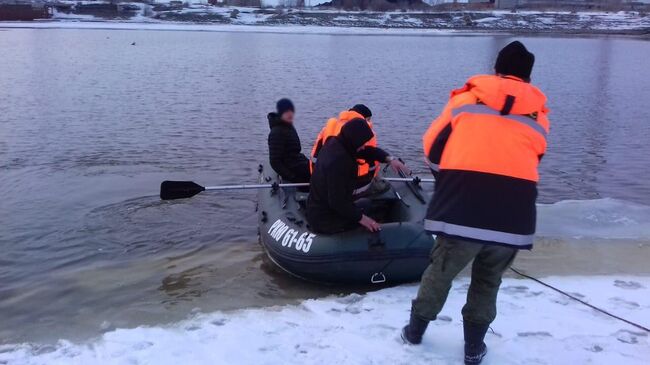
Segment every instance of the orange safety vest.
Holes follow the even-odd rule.
[[[340,113],[338,118],[330,118],[318,135],[311,152],[310,165],[310,169],[313,173],[314,166],[317,160],[319,152],[327,140],[328,138],[339,135],[344,124],[351,120],[359,118],[365,119],[361,114],[354,111],[344,111]],[[365,177],[372,173],[374,177],[378,170],[377,167],[380,163],[375,162],[372,166],[363,159],[358,159],[358,177]],[[374,137],[364,145],[366,146],[377,147],[377,142],[376,137]],[[373,128],[372,122],[368,122],[371,129]]]
[[[431,125],[423,137],[424,152],[430,167],[437,176],[436,188],[425,222],[425,228],[433,233],[505,245],[518,248],[531,248],[535,229],[535,202],[537,194],[538,165],[547,148],[547,135],[549,131],[548,109],[545,105],[546,97],[538,88],[515,77],[491,75],[471,77],[463,88],[452,91],[450,100],[442,113]]]

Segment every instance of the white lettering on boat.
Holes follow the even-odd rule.
[[[268,233],[273,239],[284,247],[291,248],[307,253],[310,251],[313,240],[316,236],[315,234],[307,232],[302,233],[299,231],[291,228],[279,218],[269,228]]]

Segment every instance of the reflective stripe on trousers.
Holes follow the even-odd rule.
[[[424,227],[427,231],[438,232],[442,232],[450,235],[485,241],[501,243],[516,246],[530,246],[533,244],[534,236],[533,234],[527,235],[522,235],[486,229],[465,226],[427,219],[424,222]]]
[[[545,138],[547,137],[547,133],[543,126],[535,121],[535,120],[527,116],[510,114],[503,115],[498,111],[491,108],[485,105],[477,104],[470,104],[461,106],[452,110],[452,116],[455,117],[462,113],[483,114],[499,116],[503,118],[518,122],[526,125],[530,127],[540,134]]]

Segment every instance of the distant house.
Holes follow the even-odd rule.
[[[29,21],[37,19],[51,18],[51,8],[43,3],[38,2],[14,0],[4,0],[0,2],[0,20],[10,20]]]
[[[261,5],[261,0],[224,0],[224,4],[230,6],[248,7],[261,8],[262,4]]]
[[[175,10],[180,9],[182,9],[184,4],[183,1],[177,0],[173,0],[169,2],[169,4],[170,8]]]

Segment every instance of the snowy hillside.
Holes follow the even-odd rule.
[[[507,11],[435,12],[350,12],[327,10],[286,10],[214,6],[198,3],[187,5],[156,3],[152,4],[134,3],[122,3],[118,6],[108,4],[66,3],[65,7],[55,8],[53,19],[67,21],[75,20],[92,21],[151,22],[178,22],[209,25],[306,26],[360,28],[480,31],[549,32],[566,33],[605,33],[650,35],[650,15],[637,12],[620,12],[616,13],[594,12],[546,12],[522,11],[515,13]]]

